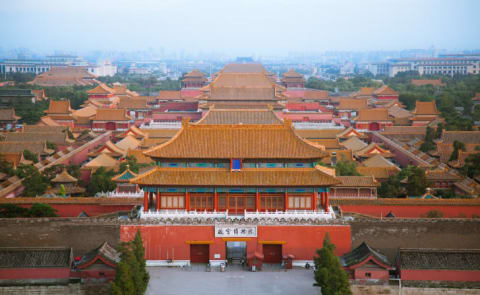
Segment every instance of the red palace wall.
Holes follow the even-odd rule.
[[[354,279],[369,279],[388,280],[389,278],[389,274],[388,270],[378,269],[356,269],[354,272]],[[366,273],[370,273],[370,276],[366,277]]]
[[[385,216],[391,211],[396,217],[411,218],[426,217],[426,215],[429,211],[434,210],[442,212],[444,218],[449,218],[458,217],[461,215],[465,215],[465,217],[472,217],[472,214],[480,215],[480,206],[442,205],[432,205],[426,206],[418,205],[420,206],[410,205],[403,206],[397,205],[360,205],[339,205],[343,212],[351,212],[364,214],[379,217]]]
[[[7,280],[30,279],[68,279],[70,275],[70,268],[16,268],[0,269],[0,280]]]
[[[193,241],[199,243],[210,243],[209,255],[211,260],[215,260],[214,254],[221,254],[219,260],[225,260],[226,251],[225,240],[221,238],[215,238],[214,233],[214,226],[208,225],[191,226],[185,225],[122,225],[120,231],[120,241],[128,241],[133,239],[138,228],[141,231],[147,260],[165,260],[169,259],[178,260],[190,260],[190,248],[189,241]],[[296,260],[312,260],[317,249],[321,248],[325,234],[328,232],[331,240],[336,246],[336,255],[343,255],[351,250],[351,239],[350,226],[346,225],[293,226],[257,226],[258,236],[253,238],[242,238],[238,240],[247,241],[247,255],[256,251],[263,253],[262,242],[266,244],[273,243],[283,243],[282,250],[282,255],[290,254],[294,255]]]
[[[121,211],[130,211],[135,205],[116,205],[84,204],[60,204],[50,203],[48,204],[58,211],[57,214],[61,217],[77,217],[81,212],[85,212],[89,217],[101,215]],[[30,204],[19,204],[21,207],[28,208],[32,205]]]
[[[409,280],[413,281],[417,280],[422,281],[469,281],[480,282],[480,271],[456,270],[400,270],[400,276],[402,280]]]

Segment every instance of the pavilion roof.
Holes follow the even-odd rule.
[[[98,168],[103,167],[110,168],[115,167],[118,165],[118,161],[115,159],[104,153],[102,153],[96,157],[86,164],[83,166],[86,168]]]
[[[120,97],[120,99],[117,107],[120,109],[148,109],[147,103],[147,99],[145,98],[144,98],[126,96],[124,97]]]
[[[303,99],[308,100],[318,100],[327,99],[328,97],[328,91],[326,90],[322,90],[306,89],[304,92]]]
[[[228,109],[219,109],[212,108],[195,124],[283,124],[282,120],[270,109],[234,109],[236,110]]]
[[[365,157],[372,156],[380,154],[384,157],[392,157],[393,155],[387,150],[382,148],[376,143],[372,142],[367,146],[359,150],[356,150],[355,153],[356,156]]]
[[[28,150],[36,154],[44,154],[48,151],[47,150],[45,139],[41,141],[22,142],[14,141],[0,141],[0,153],[23,153],[24,150]]]
[[[400,168],[396,167],[363,167],[359,166],[356,171],[362,175],[375,177],[375,179],[386,179],[390,177],[392,175],[397,175],[400,170]]]
[[[355,152],[364,148],[367,147],[367,144],[357,137],[350,137],[350,138],[342,142],[342,144],[346,149],[351,150]]]
[[[368,100],[366,99],[347,98],[343,98],[339,100],[339,105],[335,108],[338,110],[353,110],[366,109],[368,104]]]
[[[127,110],[125,109],[97,109],[96,115],[95,116],[93,120],[102,121],[128,121],[131,119],[130,118],[127,114]]]
[[[136,160],[138,164],[149,164],[154,162],[151,158],[146,156],[143,152],[144,151],[140,150],[134,149],[136,150],[129,149],[127,152],[127,156],[134,157]]]
[[[438,115],[441,113],[437,110],[435,101],[421,102],[423,101],[416,101],[416,106],[413,112],[412,113],[416,115]]]
[[[131,178],[132,179],[138,176],[138,175],[139,174],[135,173],[128,168],[126,170],[121,173],[117,175],[112,178],[112,181],[117,182],[129,182]]]
[[[38,121],[37,126],[62,126],[50,117],[46,116],[42,116],[44,117],[41,117],[39,123]]]
[[[363,133],[358,131],[352,127],[348,127],[341,132],[337,134],[337,138],[347,138],[347,139],[351,137],[366,138],[367,136]]]
[[[140,129],[143,133],[147,135],[148,138],[171,138],[177,134],[180,130],[181,129]]]
[[[347,267],[354,266],[368,259],[372,259],[381,266],[392,270],[392,266],[385,255],[382,254],[373,249],[367,244],[364,242],[350,252],[343,255],[340,259],[342,266]]]
[[[256,71],[243,72],[231,71],[227,71],[227,65],[209,85],[208,85],[201,89],[210,93],[207,94],[208,100],[258,100],[263,101],[270,100],[274,101],[278,100],[277,95],[277,91],[283,91],[284,89],[270,80],[267,76],[265,70],[260,72]]]
[[[51,182],[58,183],[73,183],[77,182],[77,179],[69,174],[67,170],[65,169],[63,169],[63,171],[55,176],[56,177],[52,179]]]
[[[388,116],[388,110],[383,108],[377,108],[373,109],[360,109],[358,112],[358,116],[353,119],[355,121],[376,121],[374,122],[383,121],[390,121],[389,117]]]
[[[388,109],[388,114],[393,117],[396,118],[408,118],[412,116],[412,113],[405,109],[395,105],[389,108]]]
[[[96,76],[88,72],[85,67],[75,66],[68,66],[66,67],[53,67],[48,71],[40,74],[36,76],[34,80],[27,83],[30,84],[45,86],[71,86],[76,85],[80,86],[93,85],[97,84]]]
[[[382,86],[374,91],[374,94],[377,95],[398,96],[400,94],[389,86],[388,85],[384,85]]]
[[[395,167],[397,166],[385,158],[380,154],[377,154],[372,157],[369,158],[361,163],[362,166],[367,167]]]
[[[337,137],[334,139],[307,139],[310,141],[316,144],[323,146],[327,149],[342,149],[343,147],[340,143]]]
[[[115,92],[114,90],[105,84],[104,83],[100,83],[94,88],[87,91],[88,94],[114,94]]]
[[[375,179],[373,176],[339,176],[335,177],[342,183],[337,184],[336,187],[374,187],[379,186],[379,184]]]
[[[157,158],[191,158],[208,159],[217,158],[230,159],[234,158],[247,159],[318,159],[327,155],[322,147],[304,140],[295,133],[291,122],[287,122],[281,125],[193,125],[185,121],[182,128],[171,140],[165,143],[146,151],[146,155]]]
[[[62,133],[60,132],[65,132],[68,128],[67,126],[57,125],[59,126],[54,126],[36,125],[32,125],[24,124],[23,127],[23,132],[38,132],[45,133],[45,132],[49,133],[53,133],[57,132]]]
[[[98,258],[102,258],[102,262],[107,262],[110,266],[115,267],[120,261],[120,253],[111,246],[105,241],[101,246],[89,252],[82,256],[82,257],[77,265],[78,268],[81,269],[86,267],[97,260]]]
[[[229,168],[164,168],[156,167],[156,168],[138,176],[129,182],[142,185],[167,186],[165,185],[190,186],[290,186],[326,186],[336,184],[340,182],[334,177],[316,168],[244,168],[239,171],[232,172]]]
[[[89,118],[95,116],[97,111],[97,108],[92,106],[87,106],[77,110],[74,110],[72,114],[78,121],[78,118]]]
[[[45,113],[50,114],[70,114],[73,112],[72,111],[69,100],[59,101],[54,100],[50,100],[49,106],[48,110],[45,111]]]
[[[129,135],[128,135],[114,145],[118,146],[117,147],[125,151],[129,149],[135,149],[140,145],[140,141],[136,139],[133,136]]]
[[[303,138],[308,139],[333,139],[338,138],[336,137],[346,129],[298,129],[297,128],[296,133]]]
[[[289,70],[283,74],[282,81],[283,82],[305,82],[305,80],[302,74],[297,73],[294,69],[291,69]]]
[[[160,90],[157,97],[153,97],[153,98],[157,98],[160,100],[178,100],[182,99],[181,92],[182,91],[170,90]]]
[[[7,133],[5,137],[5,142],[40,142],[45,141],[57,144],[63,145],[68,144],[72,142],[68,137],[67,132],[40,132],[17,132]]]

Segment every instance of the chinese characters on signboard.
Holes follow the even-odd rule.
[[[257,237],[257,227],[252,225],[215,225],[215,237]]]

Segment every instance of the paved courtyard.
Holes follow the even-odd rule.
[[[253,272],[240,270],[229,270],[225,272],[206,272],[204,266],[190,269],[158,267],[147,267],[150,274],[150,282],[147,291],[147,295],[155,295],[159,294],[166,295],[199,294],[222,294],[235,295],[290,294],[315,295],[319,294],[318,288],[313,286],[313,271],[301,269]]]

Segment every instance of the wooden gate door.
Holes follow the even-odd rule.
[[[207,244],[191,244],[190,247],[190,259],[191,263],[209,263],[209,245]]]
[[[281,263],[282,261],[282,245],[270,244],[264,244],[263,247],[264,262],[267,263]]]

